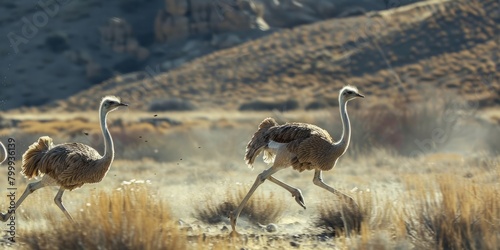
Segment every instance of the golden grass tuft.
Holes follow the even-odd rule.
[[[332,232],[337,236],[343,233],[348,234],[353,233],[360,233],[362,225],[370,213],[372,206],[371,194],[367,193],[361,193],[355,199],[357,206],[348,203],[350,202],[341,198],[337,199],[326,199],[322,200],[318,208],[318,214],[314,222],[317,227],[321,227]]]
[[[266,224],[279,221],[285,211],[286,205],[282,198],[277,197],[273,192],[266,194],[263,191],[257,190],[252,196],[241,212],[240,217],[246,217],[251,222],[255,224]],[[214,195],[207,194],[205,200],[205,206],[195,206],[194,217],[208,224],[215,224],[227,220],[229,213],[235,209],[241,202],[248,191],[248,190],[241,187],[236,190],[232,188],[227,189],[224,201],[216,200],[214,199]]]
[[[354,206],[345,204],[339,204],[325,201],[319,208],[319,213],[318,217],[316,221],[316,226],[323,227],[337,235],[343,232],[348,234],[352,232],[360,233],[361,228],[361,224],[364,219],[362,208],[358,208]]]
[[[436,177],[436,185],[426,185],[424,179],[419,179],[420,185],[414,181],[410,183],[415,186],[411,200],[415,204],[407,207],[406,213],[407,217],[406,227],[409,237],[413,239],[415,245],[422,248],[433,249],[499,249],[500,245],[500,203],[500,185],[482,182],[447,175]]]
[[[102,191],[93,193],[88,201],[87,206],[74,218],[77,223],[53,221],[43,230],[20,232],[24,236],[20,239],[23,245],[30,249],[186,249],[186,238],[178,230],[165,202],[158,199],[157,195],[149,191],[146,185],[132,182],[108,193]]]

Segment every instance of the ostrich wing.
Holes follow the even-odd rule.
[[[269,129],[267,133],[266,132],[267,141],[272,141],[280,143],[288,143],[288,147],[292,146],[290,144],[298,143],[306,139],[313,137],[317,137],[320,139],[333,143],[333,141],[331,137],[327,131],[317,126],[311,124],[303,123],[287,123],[287,124],[275,126]]]
[[[43,158],[42,163],[45,168],[41,172],[46,174],[56,180],[58,184],[69,189],[73,189],[81,186],[86,183],[92,183],[100,181],[104,175],[98,165],[103,163],[99,160],[103,157],[94,149],[87,145],[79,143],[67,143],[58,145],[46,152]],[[100,179],[98,175],[102,175]]]
[[[285,144],[288,152],[292,153],[292,156],[290,160],[293,168],[300,171],[310,170],[316,167],[323,169],[331,168],[332,164],[327,156],[329,150],[333,144],[333,140],[327,131],[317,126],[305,123],[290,123],[270,128],[266,135],[267,137],[268,145],[272,145],[275,142]],[[265,159],[274,159],[273,152],[266,151]]]

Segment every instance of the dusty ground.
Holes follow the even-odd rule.
[[[221,203],[227,200],[227,190],[248,190],[255,178],[267,166],[259,159],[253,171],[245,165],[243,159],[244,147],[259,120],[267,116],[280,115],[271,113],[205,114],[195,112],[187,114],[170,114],[169,118],[182,120],[185,124],[190,124],[189,133],[180,133],[176,137],[144,138],[151,141],[129,146],[116,144],[116,149],[121,149],[107,176],[101,183],[86,185],[79,189],[64,194],[63,201],[69,212],[78,218],[92,220],[83,212],[93,208],[94,204],[89,199],[102,191],[109,193],[135,180],[139,186],[145,186],[154,194],[156,199],[165,203],[182,233],[180,237],[187,240],[187,249],[229,249],[239,246],[249,249],[282,248],[299,247],[303,249],[321,248],[327,249],[363,248],[364,244],[375,246],[379,241],[388,249],[416,246],[410,237],[397,237],[396,241],[389,236],[395,233],[394,225],[377,229],[375,225],[368,231],[352,237],[334,237],[330,230],[316,226],[319,210],[326,201],[339,202],[333,195],[312,184],[312,172],[301,173],[288,169],[276,173],[276,177],[302,190],[307,208],[303,210],[286,191],[270,183],[265,183],[258,189],[264,196],[273,193],[277,203],[285,203],[285,208],[281,217],[273,223],[278,227],[275,232],[267,232],[264,225],[256,225],[254,221],[241,217],[238,222],[238,230],[243,236],[236,240],[228,238],[230,223],[222,214],[222,222],[209,224],[196,218],[196,208],[202,208],[214,203]],[[430,186],[442,175],[467,183],[497,183],[499,178],[498,159],[478,147],[468,152],[462,151],[464,147],[456,147],[462,136],[457,134],[450,143],[453,147],[442,147],[440,152],[425,154],[417,158],[405,157],[380,149],[375,149],[364,155],[355,153],[345,155],[338,163],[335,169],[324,174],[325,182],[361,200],[368,195],[373,202],[365,205],[371,208],[373,225],[381,224],[387,214],[393,214],[394,218],[390,219],[396,226],[402,216],[396,212],[388,212],[410,207],[411,193],[408,183],[417,179],[425,180]],[[68,222],[53,201],[57,188],[46,188],[36,192],[25,201],[17,213],[18,244],[28,247],[28,238],[44,236],[32,236],[36,232],[48,232]],[[336,119],[337,114],[329,111],[317,111],[312,113],[298,112],[281,114],[281,120],[296,120],[325,121]],[[21,136],[17,144],[17,171],[19,171],[21,154],[33,140]],[[125,122],[133,120],[128,112],[117,111],[110,116],[110,122],[123,117]],[[28,181],[17,174],[17,198],[23,192]],[[6,167],[0,170],[2,178],[0,189],[4,198],[6,194]],[[78,142],[94,143],[85,137],[75,137]],[[1,199],[0,210],[6,210],[6,198]],[[28,117],[20,114],[9,117],[21,120]],[[222,120],[231,126],[216,126]],[[273,202],[266,200],[257,200],[263,205]],[[54,116],[46,115],[37,118],[43,120]],[[155,154],[171,155],[165,158],[155,156]],[[151,117],[151,113],[141,113],[145,117]],[[71,117],[56,115],[59,119]],[[154,159],[169,159],[164,161]]]

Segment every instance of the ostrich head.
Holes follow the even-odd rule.
[[[101,104],[101,109],[106,113],[116,110],[118,107],[123,106],[128,106],[128,104],[122,103],[118,97],[114,96],[106,96],[102,99]]]
[[[339,98],[345,102],[349,101],[358,97],[364,98],[364,95],[360,94],[357,88],[353,86],[345,86],[345,87],[341,89],[340,93]]]

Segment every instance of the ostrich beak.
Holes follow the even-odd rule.
[[[130,106],[128,104],[124,103],[120,103],[119,106]]]
[[[356,95],[359,97],[364,98],[364,95],[357,93]]]

